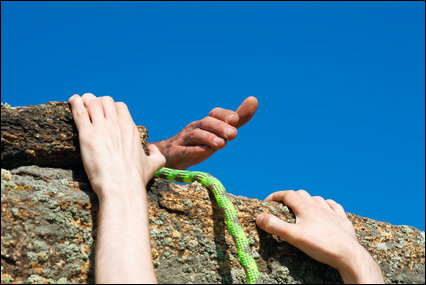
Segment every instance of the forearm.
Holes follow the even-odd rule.
[[[152,261],[149,231],[146,192],[145,186],[139,192],[143,193],[136,197],[104,198],[100,199],[100,204],[98,218],[98,224],[96,254],[96,283],[114,283],[118,284],[139,283],[155,283],[157,282]]]
[[[352,247],[350,254],[347,255],[342,263],[342,266],[338,270],[345,284],[383,284],[384,282],[380,268],[378,264],[374,260],[367,250],[360,245]]]

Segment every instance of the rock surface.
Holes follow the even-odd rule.
[[[85,174],[80,168],[67,169],[43,167],[32,165],[25,158],[16,160],[13,168],[1,169],[1,283],[94,283],[94,250],[96,242],[96,218],[98,203]],[[153,179],[149,185],[149,215],[153,262],[160,283],[245,283],[245,274],[240,264],[232,238],[226,228],[223,215],[209,191],[198,183],[187,185],[178,185],[162,179]],[[229,194],[230,198],[239,213],[239,218],[247,234],[264,283],[342,283],[340,276],[333,268],[317,262],[282,240],[266,233],[256,227],[255,217],[262,212],[272,213],[289,222],[295,222],[293,212],[284,205],[276,202],[268,202]],[[409,226],[397,226],[351,214],[347,214],[355,226],[359,241],[366,247],[380,265],[386,283],[425,283],[425,267],[424,232]],[[2,115],[2,159],[3,155],[3,119]]]
[[[63,168],[82,168],[76,127],[73,121],[70,106],[67,102],[54,102],[52,101],[45,104],[20,107],[12,107],[8,104],[1,105],[1,164],[3,168],[11,168],[23,165],[34,165]],[[148,134],[144,127],[138,126],[143,144],[147,153],[146,141]]]

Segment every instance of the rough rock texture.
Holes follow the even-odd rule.
[[[34,165],[63,168],[82,168],[76,127],[73,121],[69,103],[63,102],[49,102],[41,105],[33,105],[21,107],[12,107],[8,104],[1,105],[1,164],[3,168],[12,168],[21,165]],[[141,140],[145,143],[148,136],[146,129],[142,126],[138,126],[141,136]],[[144,143],[146,153],[148,151]]]
[[[16,156],[23,159],[15,161],[14,168],[1,170],[1,283],[94,283],[93,263],[96,238],[96,227],[97,199],[92,190],[85,174],[81,169],[67,169],[20,165],[30,164],[25,156]],[[149,207],[152,255],[159,283],[245,283],[245,276],[230,235],[226,228],[223,215],[209,191],[198,183],[190,185],[180,185],[156,178],[149,185]],[[258,264],[264,283],[342,283],[340,277],[334,269],[313,260],[285,242],[260,230],[255,224],[255,217],[262,212],[272,213],[289,222],[294,222],[294,214],[286,206],[276,202],[266,202],[251,198],[229,195],[236,207],[242,224],[249,238],[254,256]],[[365,246],[380,265],[387,283],[425,283],[425,271],[424,232],[410,226],[396,226],[352,214],[348,214],[356,229],[359,240]],[[23,141],[23,149],[29,149]],[[2,146],[3,142],[3,129],[2,125]]]

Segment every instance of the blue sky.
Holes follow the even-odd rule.
[[[42,104],[48,101],[67,101],[72,94],[90,92],[98,96],[110,95],[116,100],[127,102],[135,123],[148,127],[151,142],[171,137],[191,122],[203,118],[216,106],[234,110],[248,96],[256,96],[259,102],[258,111],[248,124],[239,129],[238,137],[208,160],[189,169],[208,172],[220,179],[230,193],[263,199],[275,190],[304,189],[312,194],[336,200],[349,212],[398,225],[410,225],[425,230],[425,2],[77,2],[15,2],[1,1],[1,100],[15,106]]]

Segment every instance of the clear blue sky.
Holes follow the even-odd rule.
[[[170,138],[192,121],[204,118],[213,107],[236,109],[246,96],[255,95],[259,101],[258,111],[250,123],[242,127],[237,138],[208,160],[190,169],[209,172],[221,180],[230,193],[262,199],[275,190],[305,189],[312,194],[334,199],[349,212],[394,224],[406,224],[425,230],[425,2],[110,2],[9,2],[1,1],[1,100],[15,106],[41,104],[50,101],[67,101],[72,94],[90,92],[98,96],[108,95],[127,103],[136,123],[148,127],[151,142]]]

